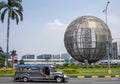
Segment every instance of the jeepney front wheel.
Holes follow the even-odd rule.
[[[27,77],[23,77],[23,82],[27,82],[28,80],[28,78]]]
[[[60,83],[63,82],[63,78],[61,77],[56,77],[56,82]]]

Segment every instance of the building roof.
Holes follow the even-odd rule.
[[[14,66],[17,67],[15,68],[22,67],[30,68],[33,67],[39,67],[37,68],[42,67],[51,67],[51,64],[18,64]]]

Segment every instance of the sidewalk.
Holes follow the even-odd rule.
[[[70,78],[119,78],[120,76],[120,75],[109,76],[105,75],[107,76],[70,76]]]

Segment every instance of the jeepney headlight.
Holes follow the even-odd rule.
[[[65,78],[68,76],[64,75]]]

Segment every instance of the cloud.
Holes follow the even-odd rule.
[[[67,24],[62,23],[59,19],[56,19],[50,22],[46,23],[41,34],[41,47],[42,47],[41,51],[43,54],[46,53],[54,54],[58,54],[66,52],[66,50],[64,44],[64,34],[67,27]]]
[[[59,19],[55,19],[52,23],[49,23],[47,24],[53,26],[56,25],[60,26],[65,25],[61,23]]]
[[[45,28],[54,30],[58,30],[59,31],[60,30],[65,31],[65,30],[67,26],[67,24],[63,24],[59,19],[55,19],[55,20],[51,22],[46,24],[45,26],[47,26]]]

